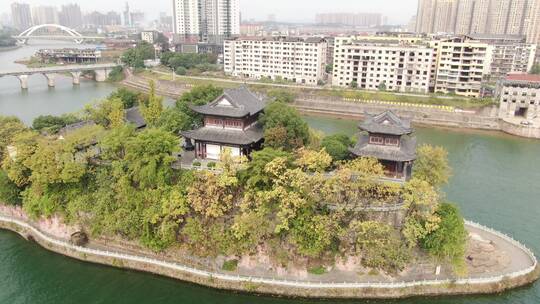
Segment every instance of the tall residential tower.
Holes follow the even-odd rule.
[[[32,21],[31,10],[29,5],[25,3],[11,3],[11,10],[14,27],[20,30],[25,30],[32,26]]]
[[[419,0],[418,5],[416,28],[416,32],[425,33],[435,33],[476,34],[519,35],[529,35],[534,36],[535,27],[538,22],[538,9],[540,0]]]
[[[174,30],[175,34],[191,37],[199,41],[219,43],[224,38],[240,34],[240,21],[239,0],[173,0],[173,12]]]

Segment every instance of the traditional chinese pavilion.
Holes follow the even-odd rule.
[[[181,133],[186,140],[186,147],[195,150],[195,156],[200,159],[204,159],[219,160],[222,152],[226,149],[230,149],[232,156],[248,156],[253,151],[261,148],[263,141],[263,129],[258,120],[259,116],[264,110],[266,103],[245,87],[225,90],[223,94],[214,101],[206,105],[200,106],[192,106],[191,109],[204,116],[204,126],[196,130],[186,131]]]
[[[410,179],[412,172],[413,163],[416,158],[416,138],[409,119],[404,119],[399,117],[391,111],[387,111],[378,115],[369,117],[358,125],[362,132],[359,135],[358,141],[355,147],[350,148],[350,152],[357,157],[372,157],[377,158],[384,167],[388,177],[404,180]]]

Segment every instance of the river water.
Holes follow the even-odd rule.
[[[318,301],[283,299],[254,296],[214,290],[148,274],[121,270],[79,262],[48,252],[10,232],[0,231],[0,304],[42,303],[46,304],[71,303],[155,303],[286,304],[315,303]],[[540,141],[517,138],[498,133],[462,132],[446,129],[417,128],[417,134],[420,142],[444,146],[448,151],[454,175],[446,189],[447,199],[458,204],[467,218],[510,234],[527,245],[540,257]],[[57,114],[80,110],[86,102],[104,97],[115,89],[113,85],[84,82],[79,88],[73,88],[69,79],[53,89],[48,89],[45,80],[36,75],[27,92],[21,93],[17,78],[0,78],[0,114],[18,115],[28,123],[36,116],[44,113]],[[499,295],[464,297],[424,298],[390,301],[329,301],[329,303],[377,303],[420,304],[434,303],[485,304],[498,303],[535,304],[540,303],[540,283]],[[342,132],[353,135],[356,131],[356,122],[319,117],[305,117],[310,125],[327,133]],[[0,53],[0,62],[4,68],[7,60],[12,60],[23,54],[33,53],[24,47],[10,54]]]

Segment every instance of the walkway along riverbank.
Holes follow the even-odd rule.
[[[540,269],[533,253],[522,244],[503,234],[475,223],[467,222],[467,229],[479,232],[506,243],[514,251],[530,260],[524,261],[526,266],[511,272],[493,276],[467,278],[452,280],[438,280],[391,282],[319,282],[299,280],[285,280],[235,275],[219,272],[212,272],[131,253],[115,252],[99,249],[75,246],[66,241],[50,235],[39,229],[32,223],[24,219],[5,214],[0,214],[0,228],[13,231],[30,240],[34,240],[43,247],[51,251],[79,260],[121,268],[148,272],[202,285],[214,288],[293,297],[320,298],[399,298],[415,296],[424,296],[495,293],[529,284],[533,282],[539,277]]]
[[[443,106],[423,104],[416,104],[371,100],[357,100],[327,97],[306,94],[298,96],[292,105],[305,114],[323,115],[338,118],[351,118],[356,119],[365,117],[366,114],[373,115],[389,109],[401,116],[412,118],[413,123],[430,126],[483,130],[500,131],[516,136],[540,139],[540,127],[526,126],[507,123],[498,118],[498,107],[493,106],[475,110],[463,110],[447,106]],[[183,93],[190,90],[194,85],[182,84],[166,80],[157,80],[156,87],[158,94],[177,99]],[[148,92],[150,78],[132,75],[122,82],[123,85],[144,92]]]

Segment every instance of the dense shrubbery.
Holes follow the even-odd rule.
[[[155,58],[155,51],[154,46],[148,43],[143,41],[138,44],[135,48],[131,48],[124,52],[121,58],[122,62],[130,67],[137,68],[144,68],[144,60],[151,59]]]
[[[113,68],[109,74],[108,79],[108,81],[113,82],[118,82],[124,80],[124,72],[123,67],[119,66],[117,66]]]
[[[53,134],[58,132],[59,130],[67,125],[75,123],[80,121],[80,119],[74,115],[67,114],[67,115],[58,116],[46,115],[40,116],[34,119],[32,124],[32,128],[37,131],[42,131]]]
[[[309,143],[310,134],[308,125],[301,117],[297,110],[280,101],[276,101],[268,105],[264,113],[260,119],[265,131],[265,145],[274,148],[282,148],[290,151],[305,146]]]
[[[233,255],[240,256],[254,253],[261,248],[270,255],[273,262],[284,265],[298,257],[305,257],[319,263],[340,256],[359,255],[364,266],[395,272],[402,270],[412,258],[414,248],[420,244],[435,256],[457,262],[463,257],[463,222],[454,207],[439,204],[439,191],[426,180],[413,179],[404,186],[378,182],[385,170],[375,159],[359,159],[334,163],[342,154],[329,155],[324,148],[315,150],[303,147],[309,139],[307,126],[297,113],[279,101],[270,106],[262,121],[268,129],[283,128],[287,130],[282,141],[267,142],[265,149],[252,154],[252,160],[236,159],[226,153],[216,166],[219,173],[173,170],[171,166],[180,147],[176,124],[186,128],[196,124],[196,118],[186,111],[188,103],[204,104],[222,93],[214,87],[198,88],[182,97],[175,108],[162,110],[160,98],[151,93],[144,105],[144,116],[150,121],[149,128],[139,133],[121,119],[126,100],[138,99],[125,92],[86,109],[83,115],[99,124],[66,134],[63,140],[42,136],[13,119],[0,117],[0,147],[4,152],[7,145],[13,145],[18,150],[15,159],[4,154],[0,182],[0,199],[9,203],[18,203],[21,197],[24,209],[34,216],[61,214],[69,221],[79,223],[91,233],[120,236],[130,240],[139,240],[144,246],[158,251],[177,245],[199,256]],[[351,211],[354,206],[393,203],[403,198],[408,210],[405,225],[401,231],[384,223],[364,220],[364,215]],[[345,141],[341,136],[326,139],[326,144]],[[438,160],[425,163],[446,162],[439,154]],[[335,170],[332,175],[326,174],[329,169]]]
[[[216,65],[217,59],[216,55],[209,54],[200,54],[184,53],[164,52],[161,57],[161,63],[166,66],[170,68],[174,71],[179,75],[185,75],[189,73],[193,74],[197,74],[198,72],[217,71],[221,69]]]

